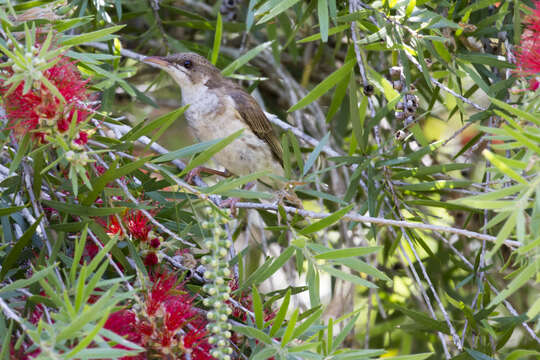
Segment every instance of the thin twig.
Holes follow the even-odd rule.
[[[381,225],[418,229],[446,233],[451,233],[471,238],[493,242],[497,241],[496,237],[467,230],[453,227],[436,225],[414,222],[402,221],[377,217],[365,216],[352,212],[342,216],[342,220],[346,220],[364,223],[371,223]],[[284,205],[283,209],[290,214],[295,214],[314,219],[321,219],[329,216],[332,214],[321,212],[315,212]],[[256,209],[277,211],[278,206],[274,204],[266,204],[247,202],[237,202],[236,208]],[[512,248],[521,246],[521,242],[507,239],[503,243]]]

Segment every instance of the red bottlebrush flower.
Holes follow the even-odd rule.
[[[146,267],[152,267],[158,264],[159,262],[159,260],[156,254],[157,253],[151,252],[146,255],[143,261]]]
[[[130,215],[126,218],[128,230],[132,236],[141,241],[146,241],[149,233],[152,227],[148,224],[148,220],[140,210]]]
[[[535,3],[535,7],[531,16],[526,20],[527,26],[522,35],[521,42],[517,56],[517,62],[518,68],[516,72],[523,76],[540,74],[540,1],[538,0]]]
[[[167,276],[163,275],[155,282],[151,290],[146,302],[146,308],[148,316],[153,316],[165,301],[171,296],[171,292],[177,280],[176,276],[172,275]]]
[[[74,139],[74,142],[78,145],[82,146],[88,143],[88,133],[84,131],[80,131],[77,138]]]
[[[150,242],[150,246],[154,248],[158,248],[160,245],[160,240],[157,238],[153,238]]]
[[[66,58],[61,58],[59,62],[42,73],[45,78],[56,87],[66,102],[62,103],[43,83],[37,88],[33,88],[23,95],[24,83],[20,84],[15,90],[6,96],[5,94],[9,88],[0,79],[0,93],[4,98],[7,116],[11,125],[17,132],[24,133],[36,129],[44,129],[48,127],[54,127],[60,132],[66,132],[77,111],[77,123],[86,119],[93,109],[86,107],[83,103],[90,98],[86,88],[87,81],[82,79],[75,65]],[[39,131],[37,136],[42,140],[44,131]]]
[[[165,316],[165,326],[169,331],[173,332],[181,327],[192,317],[196,314],[192,307],[192,299],[185,295],[177,295],[173,297],[166,301],[165,306],[166,313]]]
[[[209,353],[210,353],[211,346],[208,342],[206,336],[209,334],[203,329],[191,329],[183,338],[183,343],[184,351],[191,356],[189,357],[183,354],[182,359],[188,359],[188,358],[200,360],[211,360],[212,358]]]
[[[115,333],[124,337],[129,341],[143,346],[142,335],[138,328],[136,314],[130,310],[120,310],[109,315],[104,327],[109,330],[115,332]],[[143,353],[136,356],[124,357],[120,358],[120,360],[146,360],[146,355]],[[128,348],[119,344],[114,346],[115,348],[128,349]]]

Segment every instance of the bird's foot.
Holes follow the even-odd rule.
[[[236,217],[237,213],[237,210],[236,205],[240,200],[240,198],[235,197],[231,197],[221,201],[219,205],[222,208],[229,208],[233,217]]]
[[[283,204],[285,201],[291,204],[300,209],[303,209],[303,205],[301,200],[294,191],[295,186],[306,184],[303,182],[294,181],[290,181],[285,184],[283,189],[279,190],[278,195],[278,203]]]
[[[194,183],[193,181],[195,177],[201,176],[199,175],[204,172],[204,173],[216,175],[224,177],[229,177],[233,175],[227,170],[223,171],[221,171],[203,166],[198,166],[193,169],[189,171],[186,177],[186,182],[193,185]]]

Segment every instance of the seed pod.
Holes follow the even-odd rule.
[[[399,80],[395,80],[394,82],[393,80],[393,88],[398,91],[401,91],[403,87],[403,83]]]
[[[364,86],[363,91],[365,96],[369,96],[373,95],[374,91],[374,89],[373,85],[369,84],[368,84]]]
[[[400,141],[404,139],[405,139],[406,135],[407,135],[405,131],[401,130],[397,130],[394,135],[396,140]]]
[[[401,101],[397,103],[396,108],[398,110],[403,110],[404,108],[404,103]]]
[[[395,79],[399,79],[401,77],[402,71],[401,67],[397,66],[393,66],[395,67],[391,67],[389,73],[390,73],[390,77],[395,80]]]

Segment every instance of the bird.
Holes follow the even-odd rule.
[[[189,52],[163,56],[152,56],[144,58],[143,62],[156,66],[168,73],[181,89],[182,95],[182,105],[189,105],[184,114],[191,133],[198,141],[208,141],[223,138],[243,129],[242,135],[213,156],[217,163],[225,168],[228,173],[238,176],[243,176],[268,169],[275,176],[258,179],[276,190],[284,184],[283,152],[281,145],[270,122],[258,102],[239,85],[222,75],[219,69],[201,55]]]

